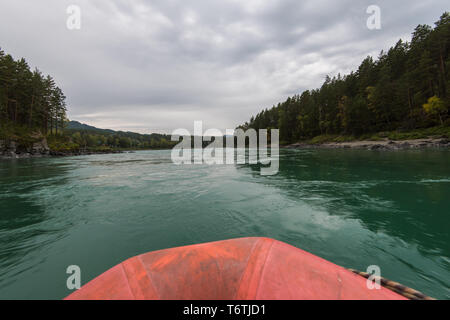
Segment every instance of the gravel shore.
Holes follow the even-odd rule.
[[[450,140],[446,138],[434,139],[428,138],[426,139],[403,140],[399,141],[390,140],[374,141],[363,141],[341,142],[333,142],[318,144],[310,144],[301,142],[285,146],[283,148],[292,149],[323,148],[326,149],[338,149],[342,148],[347,149],[357,149],[380,150],[401,150],[408,149],[431,148],[441,148],[450,147]]]

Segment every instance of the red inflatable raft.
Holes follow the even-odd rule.
[[[129,259],[107,271],[67,297],[68,300],[85,299],[126,299],[213,300],[232,300],[313,299],[405,299],[405,298],[383,287],[371,290],[367,288],[366,279],[343,268],[290,245],[269,238],[243,238],[169,249],[152,252]]]

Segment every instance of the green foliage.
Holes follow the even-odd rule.
[[[335,135],[323,134],[325,135],[320,135],[308,140],[308,143],[313,144],[320,144],[330,142],[349,142],[361,139],[351,135]]]
[[[427,114],[436,115],[439,117],[441,124],[443,124],[442,115],[445,115],[448,111],[448,105],[447,105],[439,98],[436,96],[432,96],[434,97],[429,98],[427,103],[422,106]]]
[[[412,130],[413,131],[403,132],[395,131],[387,133],[387,138],[394,140],[403,140],[418,139],[438,137],[447,136],[445,137],[450,137],[450,126],[444,126],[438,126],[429,128]]]
[[[57,87],[52,77],[43,75],[39,70],[31,71],[25,59],[15,60],[0,49],[0,140],[14,141],[21,146],[29,146],[47,136],[50,149],[57,152],[104,151],[119,149],[134,149],[167,148],[174,146],[176,142],[171,142],[169,136],[156,134],[148,135],[142,135],[130,132],[116,132],[112,130],[104,130],[74,122],[68,122],[66,115],[66,108],[65,97],[61,89]],[[65,128],[68,124],[73,126],[71,130]]]
[[[161,149],[172,148],[177,142],[170,141],[170,136],[161,134],[142,134],[131,132],[115,131],[107,129],[100,129],[75,122],[74,126],[72,121],[59,135],[51,135],[49,139],[55,139],[61,142],[67,143],[68,142],[78,145],[80,150],[87,151],[97,151],[104,152],[114,150],[127,150],[150,149]]]
[[[40,131],[36,130],[32,130],[26,126],[22,125],[15,125],[11,123],[7,122],[8,123],[3,123],[0,127],[0,140],[8,142],[13,141],[20,147],[27,147],[32,146],[33,143],[40,141],[44,138]]]
[[[25,126],[33,130],[38,130],[42,132],[46,135],[49,132],[57,133],[62,127],[66,118],[66,110],[65,97],[61,89],[56,86],[53,78],[49,76],[45,76],[38,70],[31,71],[25,59],[15,60],[9,55],[4,53],[0,47],[0,123],[2,126],[11,124],[18,127]]]
[[[305,140],[306,143],[313,144],[317,144],[337,142],[336,143],[342,142],[363,141],[361,140],[370,141],[397,140],[409,140],[418,139],[433,138],[450,137],[450,126],[446,125],[447,126],[438,126],[429,128],[412,130],[410,131],[394,131],[382,132],[374,134],[370,133],[355,136],[351,135],[343,135],[325,134],[316,136],[311,139]],[[286,142],[283,144],[287,144]]]
[[[47,138],[47,142],[50,149],[50,150],[58,152],[62,152],[66,153],[68,152],[72,153],[81,151],[80,150],[80,145],[75,143],[66,137],[67,136],[53,134],[55,135],[49,135]]]
[[[425,25],[419,25],[414,31],[411,43],[400,41],[386,52],[381,51],[378,61],[369,56],[362,62],[357,71],[345,76],[328,77],[319,89],[309,90],[289,98],[284,102],[264,110],[239,127],[245,129],[252,128],[257,129],[280,128],[280,141],[287,143],[310,139],[317,136],[313,142],[348,139],[364,136],[369,139],[384,139],[374,133],[384,131],[389,133],[392,138],[404,139],[405,134],[401,132],[436,126],[438,117],[441,125],[449,125],[450,87],[450,59],[450,14],[446,11],[435,24],[435,28]],[[419,131],[414,134],[406,134],[409,137],[423,137]]]

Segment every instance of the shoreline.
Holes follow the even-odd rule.
[[[28,159],[39,158],[45,158],[64,157],[83,156],[90,155],[113,154],[121,154],[134,153],[138,151],[159,150],[168,150],[166,149],[134,149],[132,150],[121,150],[99,151],[90,151],[72,152],[68,152],[48,151],[36,153],[13,153],[15,152],[0,153],[0,160]]]
[[[423,139],[393,140],[386,139],[380,141],[368,140],[364,140],[344,142],[333,142],[315,143],[299,142],[279,147],[285,149],[359,149],[387,151],[418,149],[441,148],[450,148],[450,140],[446,138],[425,138]],[[27,153],[6,152],[2,154],[0,152],[0,160],[24,159],[39,158],[64,157],[79,156],[103,154],[116,154],[133,153],[137,151],[152,150],[163,150],[161,149],[144,149],[140,150],[120,150],[98,151],[63,152],[47,150],[35,153]]]
[[[22,159],[41,158],[65,157],[76,156],[92,155],[101,154],[111,154],[128,153],[132,153],[135,151],[127,151],[116,150],[112,151],[88,151],[69,153],[53,151],[49,151],[41,153],[14,153],[12,152],[4,154],[0,154],[0,160]]]
[[[356,149],[379,150],[401,150],[416,149],[439,148],[446,148],[450,147],[450,140],[446,138],[426,138],[422,139],[394,140],[385,139],[380,141],[366,140],[344,142],[329,142],[314,144],[304,142],[300,142],[280,147],[287,149]]]

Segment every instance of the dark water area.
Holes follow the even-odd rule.
[[[66,268],[70,265],[80,265],[83,284],[127,258],[153,250],[239,237],[262,236],[274,238],[303,249],[339,265],[364,271],[371,265],[380,265],[382,276],[414,288],[438,299],[450,299],[450,152],[446,150],[415,150],[388,152],[357,150],[280,150],[280,172],[274,176],[261,176],[257,165],[187,165],[177,166],[172,163],[169,151],[146,151],[129,154],[99,155],[61,158],[6,160],[0,162],[0,299],[60,299],[71,293],[66,286]]]

